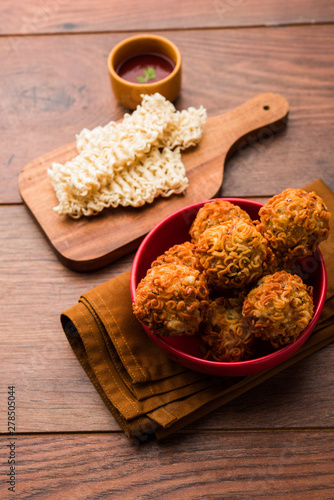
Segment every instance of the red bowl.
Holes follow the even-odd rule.
[[[304,283],[313,287],[314,313],[312,320],[295,342],[268,354],[249,360],[237,362],[217,362],[203,359],[200,352],[196,336],[162,337],[153,333],[143,325],[149,337],[171,358],[191,370],[217,376],[243,376],[258,373],[274,367],[292,356],[305,342],[312,333],[324,305],[327,286],[327,278],[324,260],[319,248],[313,255],[304,259],[301,263]],[[132,300],[135,301],[137,285],[144,276],[154,260],[175,244],[180,244],[190,239],[189,234],[190,227],[199,209],[205,204],[213,200],[206,200],[183,208],[166,217],[149,232],[138,249],[133,262],[130,285]],[[225,200],[238,205],[250,215],[253,220],[258,219],[258,212],[262,204],[256,201],[236,198],[223,198]]]

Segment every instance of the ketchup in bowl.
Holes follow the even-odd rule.
[[[175,64],[167,57],[160,54],[147,53],[145,54],[140,54],[129,58],[122,62],[116,70],[117,74],[123,79],[136,84],[145,83],[147,84],[162,80],[168,76],[173,71]]]

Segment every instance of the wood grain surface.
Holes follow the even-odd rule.
[[[334,458],[334,344],[323,349],[161,442],[128,440],[106,408],[70,348],[59,321],[59,314],[76,303],[81,293],[131,268],[133,253],[91,273],[74,272],[61,264],[20,197],[17,180],[24,166],[35,159],[73,141],[77,132],[121,118],[125,111],[112,97],[106,66],[107,56],[113,45],[130,34],[150,29],[166,36],[179,45],[183,58],[183,86],[176,108],[204,105],[210,116],[219,115],[264,92],[283,94],[291,106],[287,129],[239,150],[226,164],[221,196],[249,197],[263,201],[289,186],[300,187],[320,177],[334,191],[334,58],[334,3],[323,0],[288,1],[230,0],[185,2],[148,0],[123,2],[82,0],[18,1],[3,0],[0,4],[0,129],[1,135],[0,166],[0,499],[138,499],[236,500],[251,499],[333,500],[334,496],[333,462]],[[16,493],[9,492],[7,483],[9,446],[7,400],[8,385],[16,385],[16,434],[17,472]]]
[[[321,429],[311,430],[305,429],[295,433],[282,430],[278,431],[201,433],[195,437],[190,433],[178,434],[161,443],[151,441],[142,443],[134,439],[124,442],[122,436],[108,433],[67,435],[46,435],[16,436],[21,458],[20,479],[17,483],[17,490],[20,500],[35,498],[74,499],[72,500],[108,498],[146,500],[161,499],[193,499],[204,500],[221,498],[236,499],[257,498],[324,500],[332,498],[334,475],[332,464],[333,435]],[[5,500],[10,499],[5,484],[1,482],[0,493]],[[0,445],[5,443],[2,437]]]
[[[334,63],[332,55],[334,47],[334,26],[299,26],[270,29],[177,31],[169,34],[169,38],[177,44],[183,56],[183,83],[180,97],[175,104],[178,109],[202,105],[206,108],[209,116],[219,115],[264,92],[283,94],[290,104],[289,127],[283,134],[263,138],[251,148],[246,148],[228,164],[225,170],[224,191],[225,196],[246,196],[271,195],[286,188],[291,163],[302,166],[299,173],[300,184],[305,185],[313,180],[315,171],[331,186],[334,176],[331,159],[334,155],[334,110],[333,97]],[[4,83],[0,88],[2,146],[0,150],[0,203],[20,203],[18,176],[24,166],[40,156],[74,141],[75,135],[85,127],[92,128],[121,118],[126,110],[113,99],[106,64],[108,53],[114,44],[126,37],[125,33],[114,35],[39,36],[20,39],[17,46],[12,44],[13,38],[0,37],[0,53],[2,57],[2,79]],[[258,187],[266,177],[266,190],[262,194]]]
[[[295,0],[291,2],[284,1],[238,0],[214,0],[210,1],[192,0],[171,0],[160,2],[157,10],[155,1],[147,0],[139,3],[135,0],[129,0],[117,3],[113,0],[95,0],[93,4],[90,0],[56,0],[44,2],[37,0],[32,0],[25,2],[18,0],[2,0],[0,7],[0,22],[1,34],[16,34],[20,35],[48,33],[69,33],[84,32],[150,30],[163,29],[169,30],[174,29],[234,27],[261,25],[265,27],[292,24],[303,24],[328,23],[334,20],[334,5],[327,0]]]
[[[153,203],[147,204],[140,208],[122,207],[106,209],[98,216],[90,217],[82,217],[78,220],[56,214],[53,209],[58,203],[55,193],[47,174],[47,170],[52,168],[53,162],[64,164],[78,154],[75,143],[72,143],[34,160],[24,167],[19,177],[19,189],[22,198],[46,236],[61,262],[71,269],[81,271],[91,271],[106,265],[135,249],[144,236],[162,219],[173,212],[188,205],[212,198],[220,192],[226,158],[234,151],[242,150],[249,144],[264,137],[269,138],[287,125],[289,106],[287,100],[279,94],[263,93],[221,115],[209,117],[203,127],[203,136],[199,144],[183,152],[181,157],[190,183],[184,194],[156,199]]]

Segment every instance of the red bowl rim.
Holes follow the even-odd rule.
[[[241,372],[248,373],[257,373],[253,369],[260,365],[263,371],[274,366],[294,353],[302,346],[311,334],[319,318],[325,302],[327,287],[327,273],[324,259],[319,248],[315,251],[319,255],[319,260],[323,276],[323,280],[319,292],[319,300],[311,321],[295,342],[264,356],[247,360],[235,362],[223,362],[206,360],[186,353],[176,348],[165,342],[163,337],[155,335],[144,325],[142,325],[149,336],[173,357],[182,358],[186,361],[192,364],[196,364],[206,372],[205,368],[218,369],[225,373],[228,371],[232,374]],[[139,247],[134,258],[131,272],[130,281],[131,297],[134,302],[137,288],[135,271],[141,258],[147,242],[150,238],[153,232],[157,230],[170,219],[187,210],[199,208],[205,204],[213,201],[215,199],[211,199],[186,206],[170,214],[161,220],[146,236]],[[215,198],[237,204],[242,200],[257,208],[263,207],[263,203],[253,200],[249,200],[245,198],[231,198]],[[273,360],[279,361],[273,365]],[[290,353],[286,356],[287,351]]]

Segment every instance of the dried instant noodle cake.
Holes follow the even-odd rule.
[[[188,182],[180,151],[199,142],[202,135],[202,126],[206,119],[206,110],[202,107],[180,111],[176,111],[174,105],[157,93],[153,95],[144,95],[141,105],[131,114],[126,114],[121,122],[111,122],[103,127],[97,127],[92,130],[84,129],[77,137],[78,155],[64,164],[54,163],[48,171],[48,175],[55,190],[59,203],[54,209],[60,215],[69,215],[74,218],[98,214],[106,207],[129,206],[138,207],[151,202],[158,196],[168,196],[183,193],[188,186]]]
[[[221,200],[217,199],[215,200],[204,204],[199,210],[191,226],[189,233],[193,242],[197,242],[204,231],[210,227],[238,218],[251,222],[251,219],[248,213],[243,210],[238,206],[226,200]]]
[[[211,301],[209,309],[208,317],[203,328],[200,333],[200,347],[205,359],[224,362],[233,362],[242,361],[250,358],[254,353],[254,343],[255,337],[250,331],[242,315],[243,298],[230,299],[221,297]]]
[[[271,198],[259,211],[260,222],[257,225],[257,229],[264,235],[273,251],[276,255],[278,260],[291,260],[304,257],[313,254],[320,242],[327,239],[329,231],[329,221],[331,215],[322,199],[313,192],[309,193],[300,189],[289,188]]]
[[[201,140],[203,131],[202,127],[206,119],[206,110],[201,106],[198,108],[190,107],[186,109],[174,112],[168,127],[166,129],[163,137],[157,145],[159,147],[166,147],[172,149],[179,146],[181,150],[183,150],[196,145]]]
[[[206,282],[203,276],[198,270],[192,269],[187,266],[174,264],[166,264],[152,267],[138,285],[133,310],[136,317],[154,333],[168,336],[193,335],[198,331],[200,325],[205,318],[207,313],[209,292]]]
[[[242,288],[249,285],[262,275],[266,263],[267,255],[267,248],[266,241],[252,223],[246,221],[241,219],[233,219],[233,220],[214,226],[205,230],[201,235],[197,244],[195,244],[194,250],[209,285],[221,291],[231,288]]]
[[[289,273],[283,270],[272,275],[267,275],[260,279],[257,285],[248,294],[243,305],[243,316],[252,334],[262,339],[271,343],[273,347],[279,348],[296,340],[301,332],[307,327],[312,318],[314,308],[312,294],[312,288],[305,285],[300,277]]]
[[[161,152],[158,148],[152,148],[151,152],[143,160],[139,160],[129,168],[126,168],[118,172],[113,179],[109,179],[105,186],[100,185],[98,191],[91,191],[89,199],[85,200],[85,205],[80,205],[82,210],[77,213],[85,215],[92,215],[102,211],[104,208],[122,206],[128,206],[139,207],[146,203],[152,203],[157,196],[167,197],[173,194],[183,193],[188,185],[188,180],[185,174],[185,169],[181,159],[181,154],[178,148],[173,151],[165,147]],[[81,203],[79,197],[72,199],[73,203],[69,209],[74,209],[76,202]],[[75,217],[73,212],[71,216]]]

